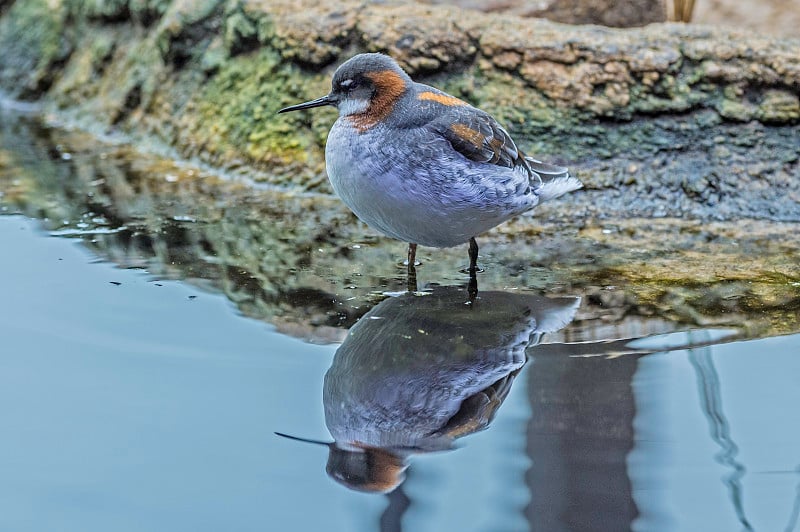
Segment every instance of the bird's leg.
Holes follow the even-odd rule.
[[[407,277],[407,288],[409,292],[417,292],[417,283],[415,263],[415,259],[417,244],[410,243],[408,250]]]
[[[468,270],[471,276],[475,275],[477,271],[478,246],[476,241],[473,236],[469,241],[469,255],[470,261],[469,270]]]
[[[409,270],[415,266],[416,256],[417,244],[413,243],[409,243],[407,261],[407,263]]]
[[[470,305],[474,303],[477,297],[478,292],[478,288],[477,277],[474,271],[470,271],[470,277],[468,285],[468,302]]]
[[[416,293],[418,291],[417,286],[417,281],[416,270],[413,266],[409,267],[407,275],[407,291],[412,293]]]

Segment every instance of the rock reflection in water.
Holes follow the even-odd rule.
[[[423,294],[409,293],[384,300],[359,320],[337,351],[332,364],[325,377],[323,395],[326,424],[335,441],[331,444],[327,470],[329,475],[349,488],[372,492],[389,492],[402,483],[408,459],[411,455],[451,449],[456,439],[487,428],[507,396],[515,377],[526,361],[526,349],[540,340],[542,335],[565,327],[574,317],[581,298],[549,298],[528,294],[501,292],[482,292],[470,303],[467,291],[456,287],[439,287]]]

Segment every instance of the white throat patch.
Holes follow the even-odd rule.
[[[338,108],[340,116],[347,116],[362,113],[366,111],[369,105],[369,101],[368,100],[353,98],[346,98],[339,103]]]

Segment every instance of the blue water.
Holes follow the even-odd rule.
[[[37,222],[21,216],[0,216],[2,318],[0,322],[0,530],[31,531],[407,530],[411,531],[590,530],[797,530],[800,507],[800,363],[798,334],[680,350],[672,336],[646,354],[574,357],[570,345],[544,343],[529,349],[526,365],[497,371],[519,371],[488,428],[453,440],[453,451],[403,453],[403,482],[388,495],[353,491],[326,474],[329,446],[279,437],[275,432],[332,443],[323,403],[324,375],[334,363],[352,376],[369,370],[369,358],[348,358],[338,344],[316,345],[280,334],[270,325],[244,317],[225,297],[184,282],[159,279],[140,269],[123,269],[97,258],[78,240],[49,236]],[[419,331],[402,332],[406,316],[384,304],[366,323],[389,319],[413,344],[407,358],[419,354],[422,335],[448,334],[450,324],[491,315],[464,315],[458,308],[424,316],[454,316]],[[383,387],[366,388],[364,395],[403,389],[403,371],[385,370]],[[699,346],[719,332],[698,330],[685,343]],[[506,342],[508,332],[478,337],[471,345]],[[535,303],[540,324],[551,318],[553,329],[563,325]],[[413,313],[419,308],[417,300],[397,300]],[[450,294],[430,301],[447,307]],[[419,446],[426,445],[428,434],[414,436]]]

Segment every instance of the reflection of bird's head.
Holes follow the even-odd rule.
[[[407,467],[402,458],[388,450],[360,445],[350,445],[346,447],[338,444],[293,436],[276,431],[276,435],[292,440],[327,446],[329,450],[329,456],[326,468],[327,474],[341,484],[351,489],[364,492],[377,493],[388,493],[397,488],[405,479],[404,471]]]
[[[392,491],[404,481],[406,465],[400,457],[385,449],[371,448],[344,448],[332,443],[329,448],[329,457],[326,469],[327,474],[338,482],[351,489],[365,492],[380,493],[387,493]]]

